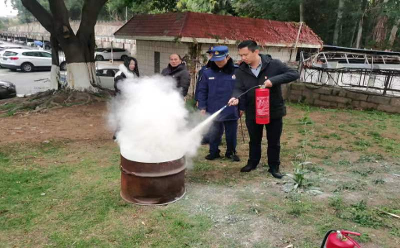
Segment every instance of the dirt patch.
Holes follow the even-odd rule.
[[[112,132],[108,130],[106,121],[107,115],[107,103],[103,101],[87,105],[66,107],[39,112],[26,112],[2,119],[0,127],[0,145],[15,142],[43,142],[51,140],[66,140],[70,141],[89,140],[103,140],[112,139]]]

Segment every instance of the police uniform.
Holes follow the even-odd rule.
[[[198,93],[198,108],[201,110],[205,110],[209,114],[215,113],[227,104],[232,95],[235,84],[235,67],[232,59],[228,59],[228,62],[221,68],[216,65],[215,61],[222,61],[228,56],[228,47],[224,46],[215,46],[211,51],[213,55],[211,59],[212,62],[209,68],[205,69],[199,82]],[[225,156],[235,161],[240,161],[236,154],[237,134],[237,121],[239,118],[239,111],[237,106],[229,106],[224,109],[214,120],[208,134],[210,149],[206,159],[212,160],[220,157],[220,153],[219,146],[225,129],[227,148]]]

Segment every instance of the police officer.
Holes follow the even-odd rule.
[[[198,90],[198,108],[203,114],[207,113],[212,114],[216,112],[226,105],[232,95],[235,83],[235,67],[232,59],[228,57],[228,47],[224,46],[215,46],[211,51],[212,55],[210,67],[205,69],[200,80]],[[205,158],[208,160],[213,160],[221,157],[219,147],[225,127],[227,149],[224,157],[234,160],[232,161],[240,161],[240,160],[236,153],[237,135],[237,121],[239,117],[238,106],[229,106],[220,113],[213,122],[210,128],[209,135],[209,153]]]

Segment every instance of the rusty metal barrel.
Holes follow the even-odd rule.
[[[121,154],[121,196],[125,201],[141,205],[162,205],[174,202],[180,199],[185,193],[184,177],[185,175],[185,161],[184,157],[171,161],[156,163],[147,163],[132,161],[125,158]]]

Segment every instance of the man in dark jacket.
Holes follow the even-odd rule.
[[[210,67],[205,69],[200,80],[198,90],[198,107],[203,114],[207,113],[212,114],[224,107],[232,95],[235,83],[234,73],[235,69],[232,59],[227,57],[228,55],[228,47],[224,46],[216,46],[211,51],[213,54]],[[209,142],[210,146],[209,153],[205,158],[211,160],[221,157],[219,147],[225,127],[227,149],[224,157],[237,161],[241,159],[236,155],[237,133],[237,121],[239,117],[239,112],[237,106],[228,106],[214,120],[208,134]]]
[[[282,117],[286,115],[286,109],[282,95],[281,85],[295,80],[299,78],[299,73],[295,70],[290,68],[277,59],[273,59],[267,55],[260,55],[257,43],[248,39],[239,44],[239,54],[243,62],[235,72],[236,82],[233,94],[228,104],[232,106],[236,105],[243,99],[238,99],[239,95],[251,88],[258,85],[263,85],[270,89],[270,123],[265,125],[267,133],[268,146],[267,151],[269,171],[275,178],[282,178],[279,168],[280,166],[280,140],[283,124]],[[255,169],[260,162],[261,154],[261,144],[264,125],[255,124],[255,90],[251,90],[244,95],[246,107],[245,111],[246,115],[246,125],[248,129],[250,139],[249,146],[249,158],[246,166],[241,169],[241,172],[248,172]]]
[[[176,87],[180,90],[183,97],[186,97],[190,84],[190,75],[187,69],[185,64],[182,61],[181,57],[177,54],[171,54],[170,57],[170,61],[167,67],[162,70],[161,74],[165,76],[171,76],[175,79],[177,84]]]

